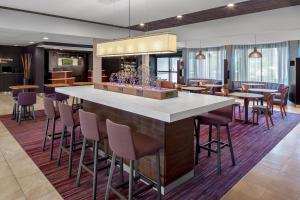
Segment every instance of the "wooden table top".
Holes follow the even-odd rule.
[[[65,87],[69,86],[69,84],[59,83],[57,84],[44,84],[45,87],[53,88],[60,87]]]
[[[223,85],[217,84],[205,84],[200,86],[202,87],[215,88],[223,87]]]
[[[250,88],[247,90],[252,92],[267,93],[274,93],[278,92],[278,90],[272,89],[257,88]]]
[[[81,86],[90,85],[94,85],[94,83],[92,82],[75,82],[71,85],[77,86]]]
[[[261,94],[252,93],[248,93],[236,92],[232,92],[234,93],[230,93],[229,96],[237,97],[242,98],[262,98],[265,96]]]
[[[190,86],[192,87],[184,87],[180,88],[183,90],[192,91],[202,91],[206,90],[206,88],[198,87],[194,87]]]
[[[16,85],[14,86],[13,86],[8,87],[12,90],[19,90],[32,89],[36,89],[40,87],[37,85]]]
[[[260,83],[242,83],[242,85],[255,86],[263,86],[266,84]]]

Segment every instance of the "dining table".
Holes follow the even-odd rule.
[[[244,103],[245,113],[244,111],[245,115],[244,120],[240,120],[245,124],[249,124],[250,123],[248,118],[249,106],[249,101],[251,100],[258,99],[262,99],[263,101],[264,96],[265,95],[253,93],[236,92],[234,92],[232,93],[230,93],[229,96],[244,99]],[[262,104],[264,102],[262,101],[261,101]]]
[[[259,88],[249,88],[248,90],[249,92],[260,93],[276,93],[279,91],[275,89],[271,89]]]
[[[185,86],[187,87],[182,87],[181,90],[183,90],[188,91],[192,93],[202,93],[200,92],[204,91],[208,89],[201,87],[189,86]]]
[[[242,85],[246,85],[250,87],[263,87],[266,85],[262,83],[242,83]]]
[[[224,86],[220,84],[203,84],[205,85],[201,85],[201,87],[210,88],[212,93],[212,95],[214,95],[216,91],[217,88],[221,88]]]
[[[71,85],[76,86],[83,86],[94,85],[94,83],[92,82],[75,82]]]
[[[69,86],[69,84],[63,83],[58,83],[56,84],[44,84],[44,87],[52,88],[61,87],[65,87]]]

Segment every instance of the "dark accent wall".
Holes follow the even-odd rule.
[[[300,105],[300,58],[296,58],[296,62],[291,66],[289,68],[289,100],[296,104],[296,105]]]

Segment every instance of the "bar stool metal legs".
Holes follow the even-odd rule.
[[[44,153],[45,146],[46,144],[46,140],[49,139],[51,143],[50,144],[50,160],[54,159],[53,158],[53,152],[54,140],[59,139],[59,137],[54,137],[58,134],[56,133],[55,134],[56,121],[55,117],[54,119],[47,118],[46,121],[45,130],[45,134],[43,139],[42,146],[41,148]],[[48,134],[49,124],[51,120],[52,122],[52,132],[50,136]],[[61,133],[57,133],[59,134]]]

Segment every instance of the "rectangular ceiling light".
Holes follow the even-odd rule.
[[[154,54],[173,53],[177,52],[177,37],[175,34],[167,33],[160,33],[162,34],[148,35],[141,36],[106,42],[97,44],[97,53],[96,51],[97,56],[102,57],[124,56],[133,55]]]

